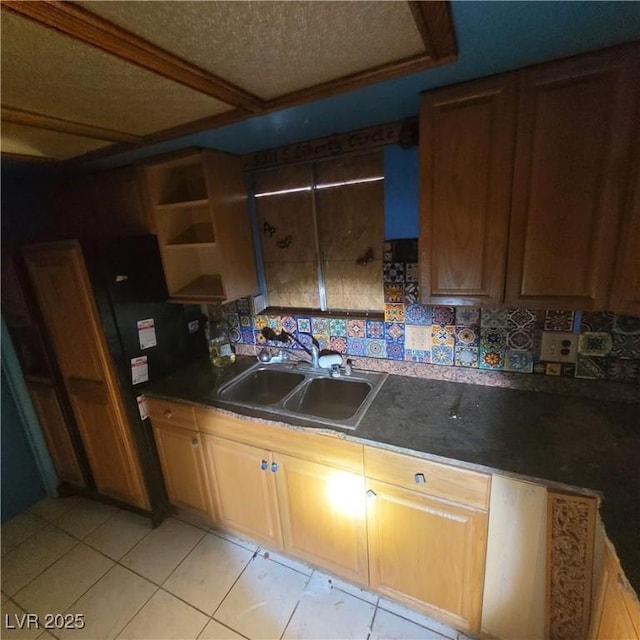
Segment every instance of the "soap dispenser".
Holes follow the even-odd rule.
[[[209,305],[209,315],[206,332],[210,359],[213,365],[217,367],[222,367],[235,362],[236,356],[231,344],[231,340],[228,326],[223,314],[221,305]]]

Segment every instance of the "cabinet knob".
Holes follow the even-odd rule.
[[[263,459],[261,462],[260,467],[263,471],[267,469],[268,467],[268,461]]]
[[[197,438],[193,438],[191,442],[192,446],[192,447],[197,448],[199,447],[199,442]]]
[[[423,484],[427,482],[423,473],[416,473],[414,476],[415,483],[419,484]]]
[[[275,473],[278,470],[279,466],[277,462],[273,462],[271,465],[271,472]]]
[[[367,489],[366,495],[369,500],[371,500],[377,497],[377,495],[374,490],[369,489],[368,491]]]
[[[167,419],[171,419],[173,415],[171,410],[168,409],[164,411],[164,417]]]

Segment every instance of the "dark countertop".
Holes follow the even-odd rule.
[[[351,439],[401,448],[430,457],[438,457],[491,471],[539,481],[544,484],[556,483],[593,491],[603,496],[600,512],[608,536],[615,547],[627,577],[636,591],[640,593],[640,403],[610,402],[544,392],[537,392],[390,375],[355,431],[334,429]],[[146,395],[220,408],[267,420],[275,418],[258,410],[245,410],[220,401],[215,396],[216,388],[256,362],[255,358],[239,357],[235,365],[217,371],[206,359],[163,379],[148,384],[142,389]],[[305,425],[296,419],[295,425]]]

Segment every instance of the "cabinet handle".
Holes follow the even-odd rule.
[[[164,413],[164,417],[167,419],[171,419],[173,415],[171,410],[167,409]]]
[[[193,438],[191,442],[192,446],[192,447],[197,448],[199,447],[199,442],[197,438]]]
[[[426,482],[425,475],[422,473],[416,473],[414,476],[415,483],[420,484],[425,484]]]
[[[268,467],[268,461],[263,459],[261,462],[260,467],[261,470],[265,471]]]
[[[371,500],[377,497],[377,495],[374,490],[369,489],[366,493],[367,498]]]
[[[277,462],[273,462],[271,465],[271,472],[275,473],[276,472],[278,471],[279,466]]]

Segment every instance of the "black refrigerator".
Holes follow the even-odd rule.
[[[204,330],[205,317],[199,305],[186,305],[167,302],[168,296],[156,235],[143,235],[82,242],[83,253],[110,353],[115,366],[127,414],[138,450],[151,504],[152,517],[157,524],[169,513],[169,507],[150,421],[141,413],[139,385],[147,380],[155,380],[178,370],[203,357],[208,353]]]

